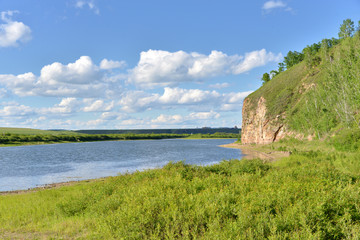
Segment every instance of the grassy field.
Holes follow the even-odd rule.
[[[8,134],[12,134],[31,135],[78,135],[80,134],[72,131],[55,131],[43,130],[27,128],[8,128],[0,127],[0,135]]]
[[[292,155],[279,161],[269,163],[258,160],[236,160],[224,161],[213,166],[199,167],[187,165],[182,162],[170,163],[161,169],[157,169],[87,182],[80,182],[75,185],[29,193],[0,196],[0,239],[7,239],[360,239],[360,155],[358,149],[349,150],[340,149],[350,136],[345,137],[327,141],[303,142],[296,140],[290,140],[259,147],[263,151],[291,151]]]

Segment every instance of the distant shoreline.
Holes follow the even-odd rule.
[[[220,139],[236,139],[235,137],[223,138],[214,138],[208,137],[210,138],[202,137],[186,137],[182,138],[181,137],[177,138],[169,138],[155,139],[157,138],[151,139],[147,138],[141,139],[111,139],[107,140],[91,141],[73,141],[53,142],[32,142],[14,143],[4,144],[0,144],[0,148],[3,147],[11,147],[24,146],[43,145],[59,144],[68,143],[80,143],[99,142],[118,141],[134,141],[143,140],[141,141],[148,140],[162,140],[175,139],[194,140],[208,140],[215,139],[213,140]]]

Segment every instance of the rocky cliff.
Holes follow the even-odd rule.
[[[253,144],[251,143],[260,144],[266,144],[274,142],[279,140],[283,138],[287,135],[286,131],[286,127],[282,121],[285,116],[279,115],[275,117],[269,117],[267,113],[266,100],[261,96],[256,104],[256,108],[252,108],[251,99],[247,98],[244,100],[242,112],[243,121],[242,122],[242,133],[241,140],[243,144]]]

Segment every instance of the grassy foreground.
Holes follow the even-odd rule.
[[[200,167],[187,165],[182,162],[170,163],[163,168],[92,181],[87,183],[81,181],[75,185],[29,193],[8,195],[0,195],[0,239],[265,239],[360,239],[360,156],[358,150],[346,151],[336,148],[344,145],[341,140],[328,143],[320,142],[301,142],[294,140],[263,146],[263,151],[291,151],[292,155],[279,161],[268,163],[258,160],[238,160],[224,161],[214,166]]]

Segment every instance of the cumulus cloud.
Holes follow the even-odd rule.
[[[216,119],[220,117],[220,114],[216,112],[212,111],[208,112],[201,112],[191,113],[189,116],[190,119],[194,120],[195,118],[195,120],[202,119],[200,120]]]
[[[211,99],[215,99],[219,97],[220,95],[218,92],[214,91],[206,91],[198,89],[192,89],[172,88],[166,87],[164,90],[164,94],[158,98],[160,103],[169,104],[198,104],[204,102],[210,101]]]
[[[156,124],[163,123],[169,124],[180,123],[184,121],[184,118],[180,115],[167,115],[161,114],[155,119],[151,120],[151,122]]]
[[[32,115],[36,114],[35,110],[32,108],[28,106],[18,104],[18,103],[13,102],[11,103],[4,103],[3,106],[4,104],[3,108],[0,108],[0,116],[3,118],[18,118],[22,119]]]
[[[100,14],[100,10],[99,9],[95,4],[93,0],[77,0],[75,6],[76,8],[80,8],[81,9],[85,7],[87,7],[91,10],[96,14],[98,15]]]
[[[269,10],[275,8],[281,8],[286,7],[286,4],[281,1],[269,1],[265,2],[262,8],[265,10]]]
[[[76,112],[78,108],[81,104],[81,101],[75,98],[71,97],[67,98],[63,98],[60,103],[53,106],[54,107],[40,109],[39,112],[39,113],[48,115],[49,114],[59,115],[64,114],[68,114]]]
[[[8,91],[4,88],[0,88],[0,99],[3,98],[7,97],[8,95]]]
[[[213,51],[208,55],[201,54],[196,52],[188,53],[183,51],[173,52],[158,50],[149,50],[140,54],[140,59],[136,67],[130,71],[129,82],[137,85],[141,87],[148,87],[153,88],[157,86],[173,86],[183,82],[196,81],[217,76],[231,74],[240,74],[249,71],[254,68],[264,65],[270,62],[278,62],[282,57],[281,53],[276,55],[263,49],[262,50],[246,53],[245,56],[234,55],[230,56],[219,51]]]
[[[231,85],[228,83],[215,83],[217,84],[213,84],[209,85],[210,88],[221,89],[229,87]]]
[[[124,93],[121,98],[118,104],[121,105],[123,111],[128,112],[138,112],[143,111],[152,107],[153,106],[155,106],[159,98],[159,94],[153,94],[147,93],[143,91],[129,91],[125,93]]]
[[[243,99],[253,91],[243,92],[238,92],[224,93],[222,94],[216,91],[208,91],[197,89],[186,89],[165,87],[162,95],[155,93],[151,94],[143,91],[131,91],[124,94],[119,102],[122,110],[126,112],[140,112],[152,109],[164,109],[182,106],[192,109],[218,109],[222,111],[229,111],[240,110]]]
[[[116,61],[105,59],[103,59],[100,64],[100,68],[103,69],[107,70],[117,68],[122,68],[126,66],[126,65],[125,61]]]
[[[1,21],[5,23],[0,24],[0,47],[14,47],[18,46],[19,42],[26,42],[30,40],[31,38],[31,31],[30,27],[21,22],[15,21],[12,20],[12,16],[16,13],[19,13],[16,11],[5,11],[1,12]]]
[[[115,112],[103,112],[100,117],[101,119],[106,120],[123,120],[128,118],[128,115],[123,113]]]
[[[122,110],[128,112],[139,112],[155,108],[166,108],[178,105],[194,105],[203,104],[211,102],[215,103],[221,94],[215,91],[206,91],[198,89],[189,89],[175,88],[165,87],[163,95],[157,94],[152,94],[142,91],[130,91],[124,94],[120,100],[118,104],[122,106]]]
[[[102,112],[111,111],[114,107],[114,101],[112,101],[109,103],[105,103],[104,100],[99,99],[97,100],[86,100],[84,101],[88,104],[83,109],[84,112]]]
[[[264,10],[267,12],[269,12],[276,8],[285,9],[285,11],[292,11],[292,8],[287,6],[287,4],[280,0],[276,1],[277,0],[272,0],[265,2],[262,8]]]
[[[119,91],[120,86],[117,82],[119,78],[111,77],[107,77],[106,70],[103,70],[92,62],[91,58],[87,56],[82,56],[73,63],[65,64],[57,62],[47,65],[42,68],[38,77],[31,72],[18,75],[0,75],[0,84],[5,86],[18,96],[43,96],[66,97],[88,97],[86,98],[96,97],[111,96],[114,91]]]
[[[82,56],[73,63],[71,63],[64,65],[58,62],[53,63],[49,65],[45,66],[41,70],[40,83],[46,83],[50,85],[60,82],[76,84],[85,84],[95,80],[101,78],[101,74],[96,65],[92,61],[90,57],[86,56]]]
[[[182,116],[178,114],[172,115],[168,115],[162,114],[160,115],[156,118],[151,120],[152,125],[153,124],[180,124],[185,123],[185,124],[195,120],[207,120],[216,119],[220,117],[219,113],[212,111],[208,111],[210,112],[193,112],[185,116]]]

